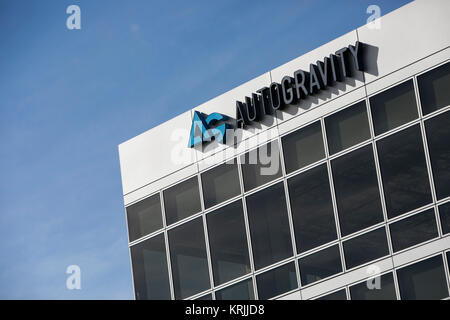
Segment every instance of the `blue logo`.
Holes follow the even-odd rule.
[[[190,133],[189,146],[191,148],[199,144],[211,141],[213,137],[219,142],[225,144],[226,142],[226,130],[232,128],[231,124],[224,123],[218,124],[225,121],[229,118],[228,117],[219,113],[213,113],[206,117],[205,119],[203,114],[197,111],[194,111],[194,115]]]

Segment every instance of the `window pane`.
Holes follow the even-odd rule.
[[[243,214],[242,201],[239,200],[207,214],[207,220],[210,248],[214,279],[216,285],[224,283],[250,272],[250,266],[247,241],[244,218]]]
[[[329,183],[327,168],[326,163],[294,177],[288,180],[288,185],[291,207],[296,239],[296,244],[298,252],[303,252],[336,239],[337,235]]]
[[[444,272],[443,261],[441,255],[439,255],[419,262],[397,270],[397,275],[400,293],[402,300],[435,300],[448,297],[448,293],[447,284]]]
[[[444,234],[450,233],[450,202],[448,202],[438,207],[440,208],[439,209],[440,219],[441,222],[442,232]]]
[[[365,101],[362,101],[341,111],[326,118],[325,121],[328,145],[330,154],[333,154],[359,143],[370,138],[370,134]]]
[[[433,175],[437,198],[440,199],[450,196],[450,143],[449,145],[450,137],[450,112],[446,112],[425,122],[426,133],[427,137]]]
[[[321,297],[315,300],[347,300],[346,292],[345,289],[341,289],[341,290],[335,292]]]
[[[201,175],[205,206],[207,208],[229,199],[240,194],[241,193],[237,165],[235,159],[232,164],[228,162],[218,166],[206,172]]]
[[[225,288],[216,292],[216,300],[254,300],[253,284],[251,279],[248,279],[233,285]]]
[[[307,285],[320,280],[328,277],[342,271],[342,267],[341,262],[339,248],[337,244],[333,246],[299,259],[300,276],[301,276],[302,285]]]
[[[205,295],[200,297],[194,300],[201,300],[199,301],[204,300],[212,300],[212,296],[211,294],[207,294]]]
[[[376,95],[370,98],[370,103],[374,129],[376,135],[383,133],[418,118],[417,106],[414,92],[414,88],[412,80],[408,81],[403,83]]]
[[[163,233],[131,247],[131,254],[133,269],[134,286],[137,300],[166,300],[171,299],[167,263],[165,243]]]
[[[298,287],[296,274],[295,270],[295,266],[293,262],[287,264],[272,270],[266,272],[261,274],[256,277],[258,291],[258,295],[260,300],[265,300],[295,289]]]
[[[350,294],[352,300],[397,300],[396,295],[394,282],[392,273],[382,275],[379,279],[380,283],[380,288],[375,287],[376,283],[374,279],[369,280],[369,283],[365,281],[350,287]],[[369,285],[371,289],[368,288],[368,284]]]
[[[365,228],[380,222],[384,219],[382,212],[381,203],[376,172],[373,155],[372,146],[368,145],[336,159],[331,162],[332,168],[341,232],[344,236]]]
[[[450,251],[447,251],[446,255],[447,263],[448,272],[450,273]]]
[[[321,127],[320,120],[314,123],[287,135],[282,138],[284,157],[287,174],[300,168],[315,162],[325,157]]]
[[[286,203],[283,182],[262,190],[248,197],[247,198],[247,207],[250,229],[255,268],[259,269],[287,258],[293,255],[291,237],[287,213]]]
[[[382,177],[387,210],[389,218],[394,217],[424,205],[431,202],[431,197],[428,177],[420,129],[418,124],[381,140],[377,143],[379,159]]]
[[[429,209],[429,210],[419,213],[407,218],[394,223],[390,225],[391,238],[394,252],[404,249],[436,237],[438,236],[437,225],[436,225],[434,209]]]
[[[281,176],[281,170],[278,143],[274,141],[247,153],[241,157],[242,169],[245,191],[248,191],[271,181]]]
[[[166,216],[166,220],[168,225],[176,222],[191,215],[201,211],[198,183],[198,178],[195,176],[164,191],[164,203]]]
[[[143,236],[151,233],[161,228],[162,228],[162,219],[161,206],[159,194],[158,194],[143,200],[126,208],[128,224],[129,234],[129,240],[133,241]]]
[[[447,63],[426,73],[418,77],[418,82],[421,104],[423,113],[427,114],[444,107],[450,105],[450,63]]]
[[[354,267],[387,255],[389,254],[389,252],[385,228],[382,227],[351,239],[343,243],[344,252],[347,269],[353,268]]]
[[[168,231],[169,243],[172,271],[174,290],[176,299],[182,299],[190,296],[210,288],[209,274],[206,255],[205,242],[202,218],[198,218]]]

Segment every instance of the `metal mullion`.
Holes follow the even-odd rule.
[[[278,183],[283,182],[281,181],[285,178],[282,176],[281,176],[277,178],[265,183],[265,184],[256,187],[243,193],[246,197],[254,194],[262,190],[264,190],[273,186],[277,184]]]
[[[443,107],[432,112],[426,115],[422,115],[422,119],[425,121],[429,119],[433,118],[442,114],[450,110],[450,105]]]
[[[328,156],[329,160],[331,161],[337,158],[339,158],[348,154],[352,152],[362,148],[370,144],[371,143],[371,139],[369,138],[365,140],[345,149]]]
[[[288,179],[292,177],[294,177],[305,172],[315,168],[327,162],[325,157],[308,165],[295,170],[285,175],[286,179]]]
[[[128,246],[131,247],[143,242],[160,234],[164,232],[164,228],[161,228],[151,233],[137,239],[132,241],[133,242],[129,242]]]
[[[136,301],[136,293],[135,289],[134,278],[133,263],[131,255],[131,249],[130,244],[128,248],[130,262],[132,281],[132,285],[134,298]],[[128,217],[126,209],[126,206],[125,209],[125,216],[127,232],[127,239],[129,243],[129,234],[128,221]]]
[[[446,277],[447,282],[447,286],[449,297],[450,295],[450,266],[448,265],[448,261],[446,256],[448,251],[444,250],[442,253],[444,269]]]
[[[255,275],[259,275],[277,268],[290,263],[294,261],[295,259],[295,257],[291,257],[293,256],[287,258],[276,262],[259,269],[260,270],[255,271]]]
[[[428,142],[426,134],[425,125],[423,118],[423,115],[421,103],[419,96],[417,77],[414,77],[413,80],[414,88],[418,109],[420,121],[420,127],[425,157],[427,169],[429,180],[430,189],[433,203],[436,204],[437,202],[437,195],[436,193],[433,173],[431,162],[431,158],[429,153]],[[442,237],[442,228],[438,211],[436,206],[434,209],[435,218],[436,220],[438,233],[439,237]]]
[[[297,253],[295,233],[291,208],[289,191],[287,182],[285,165],[284,158],[283,148],[280,137],[278,137],[279,141],[278,140],[279,146],[279,151],[280,155],[279,160],[281,163],[282,169],[282,173],[284,178],[283,181],[285,196],[286,206],[287,210],[288,220],[290,231],[293,255],[293,257],[297,257]],[[297,290],[301,287],[299,267],[297,260],[298,259],[294,259],[294,265],[296,273],[297,281]],[[300,293],[300,299],[301,297],[301,291]]]
[[[369,123],[369,128],[371,133],[372,147],[375,166],[378,184],[382,209],[384,220],[385,229],[390,258],[394,268],[394,254],[390,230],[388,223],[389,218],[388,217],[387,210],[386,201],[384,193],[384,187],[382,177],[381,168],[379,160],[377,145],[376,135],[375,134],[372,115],[371,112],[370,98],[368,97],[366,92],[366,104],[367,112]],[[400,295],[398,282],[395,270],[393,268],[392,271],[395,291],[397,300],[400,300]]]
[[[202,217],[204,236],[205,246],[207,257],[207,261],[210,280],[210,289],[212,290],[214,287],[214,280],[212,268],[212,264],[210,250],[209,238],[206,218],[205,211],[204,199],[203,194],[203,189],[201,177],[201,174],[197,174],[200,197],[201,209],[201,219]]]
[[[393,264],[393,247],[388,222],[389,218],[388,218],[386,201],[385,196],[380,163],[378,154],[377,143],[375,139],[375,134],[373,120],[371,110],[370,99],[366,96],[366,105],[369,124],[369,128],[371,133],[372,148],[375,168],[376,172],[378,186],[381,204],[383,217],[384,220],[383,223],[387,239],[388,248],[390,257]]]
[[[420,123],[420,118],[416,118],[416,119],[389,130],[383,133],[377,135],[373,137],[374,141],[376,142],[378,141],[396,134],[397,133],[414,126]]]
[[[340,224],[338,213],[337,201],[336,198],[333,178],[331,166],[331,162],[329,152],[327,139],[326,132],[326,128],[325,124],[324,117],[321,117],[320,120],[323,140],[325,152],[327,168],[329,180],[330,192],[332,200],[333,211],[335,220],[336,233],[337,233],[338,246],[340,254],[342,272],[345,272],[345,264],[344,262],[345,258],[343,250],[341,233]]]
[[[170,250],[169,246],[168,233],[166,221],[165,209],[163,196],[163,192],[161,189],[160,193],[160,197],[161,209],[163,221],[163,230],[165,243],[166,251],[166,257],[168,270],[169,284],[171,296],[171,300],[175,300],[175,295],[174,291],[173,278],[171,265]]]
[[[296,257],[295,257],[297,260],[313,254],[333,246],[334,245],[339,244],[339,240],[337,239],[335,239],[319,246],[317,246],[304,252],[302,252],[296,255]]]
[[[236,162],[238,169],[238,175],[242,198],[241,198],[243,210],[244,217],[244,221],[246,232],[248,250],[250,265],[250,273],[252,277],[254,296],[255,300],[258,300],[257,286],[256,281],[256,277],[254,276],[255,270],[253,255],[249,223],[248,217],[248,213],[246,203],[246,198],[244,195],[244,187],[242,170],[241,163],[241,156],[236,157]]]

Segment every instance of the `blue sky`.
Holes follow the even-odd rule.
[[[98,0],[46,1],[0,0],[0,165],[0,299],[133,299],[117,145],[169,119],[366,23],[368,16],[365,9],[372,4],[379,5],[383,15],[409,2],[405,0],[377,0],[211,1],[102,1]],[[66,25],[66,7],[75,3],[81,7],[81,30],[67,30]],[[81,290],[66,290],[66,270],[71,263],[81,267]]]

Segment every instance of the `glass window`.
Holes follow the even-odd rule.
[[[176,299],[183,299],[195,294],[201,292],[210,288],[210,284],[208,267],[206,253],[204,233],[202,218],[197,218],[168,231],[169,244],[171,261],[173,282],[174,290]]]
[[[347,300],[346,290],[344,289],[342,289],[340,290],[327,295],[321,297],[315,300]]]
[[[448,202],[439,206],[440,222],[441,220],[442,233],[445,234],[450,233],[450,202]]]
[[[350,289],[351,300],[397,300],[396,295],[394,281],[392,273],[387,273],[378,278],[368,280],[352,286],[351,285]],[[376,282],[379,281],[379,283]]]
[[[348,240],[343,243],[343,247],[346,265],[348,269],[352,268],[378,258],[388,255],[389,251],[385,229],[386,228],[382,227]]]
[[[201,174],[205,208],[211,207],[219,203],[234,197],[241,193],[237,165],[235,160],[227,162]]]
[[[400,294],[402,300],[436,300],[445,298],[449,295],[447,287],[447,283],[444,271],[442,256],[440,255],[427,259],[397,270],[397,277],[399,286]]]
[[[418,84],[422,110],[425,115],[439,109],[450,105],[450,62],[445,64],[419,76],[418,79]]]
[[[287,213],[286,203],[283,183],[282,182],[247,197],[247,208],[254,260],[255,268],[259,269],[287,258],[293,255],[291,237]]]
[[[314,123],[298,130],[283,137],[282,138],[283,150],[286,169],[287,173],[293,172],[298,169],[315,162],[325,157],[320,120]]]
[[[137,300],[167,300],[171,299],[167,263],[164,235],[161,234],[144,241],[131,247],[131,255],[133,271],[134,286]]]
[[[208,228],[209,240],[212,266],[215,284],[219,285],[250,272],[250,266],[244,216],[243,215],[242,201],[238,200],[226,206],[209,213],[206,215]]]
[[[129,235],[129,240],[133,241],[157,230],[162,228],[162,219],[161,206],[159,194],[150,197],[130,206],[126,208],[128,225]]]
[[[393,135],[387,137],[377,142],[378,152],[388,216],[390,218],[394,217],[424,205],[431,202],[431,196],[428,176],[421,134],[419,125],[415,125]]]
[[[256,277],[258,291],[258,295],[260,300],[265,300],[279,295],[292,290],[296,289],[298,286],[294,262],[292,262],[282,266],[263,273]]]
[[[342,268],[339,249],[338,245],[334,245],[334,246],[327,248],[307,256],[299,259],[300,276],[301,276],[302,285],[307,285],[320,280],[341,272]]]
[[[278,142],[274,141],[249,152],[241,156],[242,169],[244,186],[245,191],[248,191],[271,181],[281,176],[281,169]]]
[[[450,112],[446,112],[444,113],[426,121],[425,120],[425,125],[431,164],[436,192],[437,198],[440,199],[450,196],[450,165],[449,167],[450,159],[450,143],[449,145],[450,137]]]
[[[297,251],[303,252],[336,239],[337,235],[329,182],[326,163],[293,177],[288,180],[288,185],[293,221],[295,231]]]
[[[365,100],[325,118],[325,122],[329,152],[331,155],[345,149],[350,147],[370,138],[370,134]]]
[[[380,196],[373,154],[372,146],[368,145],[336,159],[331,162],[340,226],[341,232],[343,236],[347,235],[380,222],[384,219],[382,212]]]
[[[254,300],[254,293],[252,280],[248,279],[233,285],[225,288],[216,292],[216,300]]]
[[[164,191],[164,202],[167,224],[169,225],[201,211],[200,199],[198,183],[198,178],[195,176],[174,186]]]
[[[447,251],[446,254],[447,263],[447,267],[450,274],[450,251]]]
[[[211,294],[207,294],[205,295],[200,297],[194,300],[204,300],[209,301],[207,300],[212,300],[212,296]]]
[[[413,81],[409,80],[374,96],[370,98],[370,103],[375,135],[378,135],[418,118],[418,113],[414,90]]]
[[[425,211],[391,224],[389,225],[392,243],[394,252],[410,247],[438,236],[437,225],[436,225],[434,209],[430,209]]]

